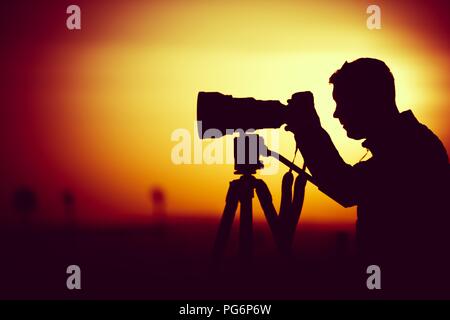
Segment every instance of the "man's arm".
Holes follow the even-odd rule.
[[[358,190],[360,189],[362,180],[360,168],[350,166],[342,159],[328,134],[321,126],[320,121],[314,108],[313,95],[309,92],[296,93],[288,103],[295,111],[295,116],[288,125],[287,130],[292,131],[295,136],[297,144],[313,177],[317,180],[319,189],[328,195],[343,206],[348,207],[352,206],[358,203]]]
[[[358,197],[357,192],[360,182],[360,173],[358,168],[350,166],[342,159],[328,134],[322,127],[318,127],[303,133],[295,133],[296,137],[297,146],[300,150],[311,173],[318,183],[319,189],[344,207],[350,207],[357,204]]]

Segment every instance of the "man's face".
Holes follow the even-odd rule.
[[[338,119],[347,133],[347,137],[357,140],[367,138],[367,127],[370,122],[370,116],[367,112],[367,108],[364,108],[368,102],[363,99],[356,93],[351,93],[343,91],[335,86],[333,90],[333,98],[336,103],[336,109],[333,116]]]

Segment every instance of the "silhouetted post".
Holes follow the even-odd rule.
[[[64,207],[64,212],[66,219],[67,225],[72,228],[75,224],[75,198],[73,194],[73,193],[66,189],[66,190],[63,191],[62,195],[62,199]]]
[[[167,230],[166,219],[166,200],[164,192],[161,188],[157,187],[153,187],[150,191],[150,198],[152,205],[152,211],[153,221],[151,230],[154,236],[156,236],[157,241],[164,241]]]
[[[166,201],[164,192],[161,188],[157,187],[155,187],[151,189],[150,196],[152,204],[152,213],[154,217],[159,221],[157,222],[162,222],[166,217]]]
[[[32,214],[36,211],[38,205],[36,193],[28,187],[23,186],[19,188],[14,192],[13,197],[13,206],[15,210],[20,216],[20,221],[23,226],[28,226],[30,223],[30,218]]]
[[[348,246],[349,238],[347,233],[345,232],[338,232],[336,235],[336,255],[337,259],[342,260],[346,259],[347,258],[348,252]]]

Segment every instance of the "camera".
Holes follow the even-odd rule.
[[[298,106],[301,106],[301,101],[310,96],[311,92],[300,92],[293,95],[292,99],[296,99],[296,103],[292,105],[285,105],[276,100],[257,100],[253,98],[236,98],[230,95],[225,95],[218,92],[199,92],[197,100],[197,121],[201,121],[201,125],[198,129],[198,133],[201,139],[204,137],[204,132],[210,129],[218,130],[224,135],[232,133],[236,130],[241,129],[245,131],[253,129],[277,128],[287,123],[289,119],[295,119],[299,113]]]

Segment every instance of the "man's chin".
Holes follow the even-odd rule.
[[[347,130],[347,137],[348,137],[355,140],[360,140],[365,138],[365,136],[363,134],[349,130]]]

